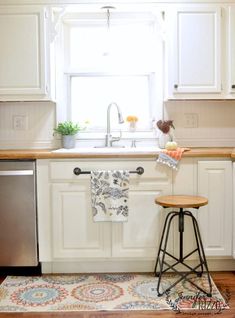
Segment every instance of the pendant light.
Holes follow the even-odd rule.
[[[106,10],[106,31],[105,48],[103,54],[104,58],[106,56],[109,56],[111,52],[111,37],[110,20],[110,10],[112,10],[116,8],[112,6],[103,6],[105,7],[100,8]]]

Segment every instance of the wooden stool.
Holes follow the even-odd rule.
[[[171,196],[163,196],[155,199],[155,203],[165,208],[179,208],[179,211],[172,211],[167,214],[165,221],[161,238],[154,272],[155,276],[159,277],[157,288],[158,296],[161,296],[165,293],[169,292],[171,288],[183,280],[187,280],[189,282],[202,292],[206,294],[210,297],[212,292],[212,286],[207,263],[201,238],[197,221],[191,212],[184,208],[193,208],[197,209],[202,206],[206,205],[209,202],[206,198],[198,196],[173,195]],[[191,219],[194,231],[194,235],[197,248],[184,256],[183,245],[184,221],[185,215]],[[178,258],[174,256],[167,251],[167,246],[170,228],[172,221],[175,217],[178,217],[179,245],[179,254]],[[180,275],[180,278],[165,290],[161,292],[159,291],[162,275],[164,273],[170,269]],[[206,291],[196,284],[197,283],[192,282],[188,276],[190,274],[195,274],[200,277],[203,273],[203,271],[206,273],[209,285],[209,291]],[[192,267],[185,263],[185,260],[197,251],[199,259],[199,264],[194,267]],[[175,267],[180,264],[187,268],[187,272],[179,272]],[[171,266],[165,259],[166,255],[175,261]],[[163,268],[165,264],[166,268]]]

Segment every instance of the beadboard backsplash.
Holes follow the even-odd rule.
[[[211,147],[235,147],[235,100],[223,101],[201,101],[183,101],[167,101],[164,105],[164,119],[174,119],[175,130],[174,133],[176,139],[180,146]],[[53,148],[58,141],[53,138],[53,129],[56,123],[56,107],[55,103],[49,102],[0,102],[0,149],[45,148]],[[24,129],[19,129],[19,127],[15,127],[18,116],[23,117],[26,121]],[[196,127],[185,127],[193,124],[186,120],[193,115],[194,120],[196,118]]]
[[[164,107],[164,119],[173,119],[175,128],[174,134],[176,140],[180,146],[209,147],[235,147],[235,100],[220,101],[216,100],[211,100],[207,101],[203,100],[193,101],[185,100],[179,101],[166,101]],[[193,126],[194,123],[186,121],[192,119],[192,116],[196,121],[196,127],[186,127],[189,126]]]
[[[3,149],[44,148],[51,148],[53,145],[53,128],[55,127],[56,117],[56,108],[54,103],[48,102],[0,102],[0,148]],[[22,118],[25,120],[25,125],[23,129],[17,125],[17,120]]]

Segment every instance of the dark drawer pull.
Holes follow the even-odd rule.
[[[174,84],[174,89],[178,89],[178,84]]]
[[[235,84],[234,84],[230,87],[233,89],[235,89]]]

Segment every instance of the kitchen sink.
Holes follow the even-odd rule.
[[[145,147],[81,147],[69,149],[62,148],[55,150],[51,152],[58,153],[77,153],[86,154],[84,153],[91,154],[109,154],[116,153],[120,154],[121,153],[125,154],[132,153],[159,153],[160,150],[161,149],[155,146],[147,146]]]

